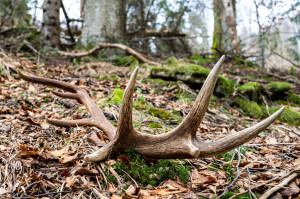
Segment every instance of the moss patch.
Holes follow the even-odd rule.
[[[157,68],[159,67],[152,68],[151,73],[151,77],[156,78],[160,78],[166,80],[178,80],[182,81],[188,85],[192,88],[196,89],[200,89],[204,82],[210,72],[210,70],[200,66],[198,65],[191,64],[187,65],[182,65],[172,68]],[[229,95],[234,91],[233,89],[234,83],[230,80],[225,78],[220,75],[219,75],[214,93],[215,95],[220,96],[224,96]]]
[[[260,100],[261,95],[260,88],[260,84],[256,82],[249,82],[243,85],[238,87],[237,92],[246,97],[250,100],[252,101],[259,102]]]
[[[298,94],[293,93],[289,93],[288,98],[289,102],[291,102],[298,106],[300,106],[300,96],[296,95]]]
[[[163,125],[157,122],[151,121],[149,122],[148,122],[147,126],[150,128],[156,129],[159,128],[163,128]]]
[[[207,58],[200,56],[202,55],[195,54],[191,56],[189,60],[191,62],[199,65],[203,65],[208,62],[212,62],[212,59],[211,58]]]
[[[292,109],[286,108],[281,114],[278,119],[282,122],[287,123],[291,125],[300,126],[300,113]],[[270,107],[269,109],[269,113],[272,114],[281,108],[279,107]],[[266,111],[265,108],[263,112],[265,117],[267,117],[268,116]]]
[[[169,57],[166,61],[166,64],[169,65],[177,65],[178,63],[178,61],[176,57],[172,56],[173,57]]]
[[[181,122],[182,120],[182,118],[178,117],[178,116],[171,113],[163,109],[153,107],[149,109],[148,113],[152,115],[165,121],[170,124],[176,124]]]
[[[289,83],[285,82],[273,82],[269,83],[266,87],[266,89],[270,91],[271,92],[286,92],[290,90],[291,89],[291,85]]]
[[[131,66],[135,65],[133,66],[139,65],[139,62],[137,58],[133,56],[127,56],[123,57],[119,57],[114,60],[114,64],[118,66]]]
[[[111,95],[111,100],[109,102],[118,104],[122,103],[122,99],[124,94],[124,91],[121,89],[116,88]]]
[[[238,97],[236,100],[236,104],[243,110],[245,114],[253,118],[259,118],[263,116],[263,114],[262,110],[259,105],[255,102],[250,102],[242,98]]]

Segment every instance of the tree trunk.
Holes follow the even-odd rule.
[[[43,42],[44,47],[48,48],[49,47],[59,47],[60,43],[60,25],[59,10],[61,5],[61,1],[59,0],[44,0],[43,7],[43,13],[42,32]]]
[[[215,0],[213,1],[214,9],[214,32],[213,37],[212,52],[231,53],[239,53],[240,51],[238,44],[238,39],[236,29],[236,11],[235,0],[231,0],[227,1],[223,0]]]
[[[86,47],[88,44],[97,45],[99,42],[104,43],[123,43],[125,39],[126,33],[126,25],[125,4],[125,0],[117,0],[113,1],[101,0],[90,0],[86,1],[85,8],[85,15],[82,34],[81,37],[81,44]]]

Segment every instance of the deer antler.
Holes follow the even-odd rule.
[[[133,148],[139,153],[146,156],[154,158],[198,158],[209,157],[227,152],[243,144],[256,136],[273,122],[281,114],[285,107],[283,107],[268,118],[253,126],[219,140],[212,142],[201,142],[196,136],[196,132],[201,122],[206,111],[217,80],[223,62],[225,57],[223,55],[210,73],[203,85],[191,110],[181,124],[170,132],[158,135],[153,135],[139,132],[133,127],[132,120],[132,106],[134,87],[137,75],[138,69],[137,67],[132,74],[124,94],[119,115],[117,130],[115,132],[113,127],[104,117],[101,110],[97,107],[97,112],[101,113],[101,120],[93,123],[90,121],[89,125],[94,125],[100,128],[106,133],[116,133],[111,141],[98,150],[91,154],[84,157],[85,161],[92,162],[105,160],[111,154]],[[73,92],[69,94],[59,93],[58,95],[62,97],[70,97],[75,92],[80,93],[84,91],[79,92],[76,86],[63,82],[36,77],[29,77],[19,73],[20,77],[31,82],[44,84],[59,87]],[[86,105],[89,111],[91,107],[96,106],[85,91],[85,98],[81,97],[84,95],[76,95],[76,98]],[[98,119],[90,110],[93,119]],[[56,125],[59,123],[51,123]],[[110,128],[106,127],[110,124]]]
[[[51,86],[63,89],[70,92],[64,93],[51,90],[51,92],[60,97],[67,98],[75,99],[84,104],[90,113],[92,117],[76,120],[64,120],[48,119],[48,123],[61,127],[66,127],[89,126],[95,126],[102,130],[109,138],[111,141],[115,137],[116,131],[115,127],[108,121],[101,110],[93,101],[86,90],[69,83],[61,81],[45,78],[25,75],[18,70],[18,75],[23,79],[30,82]]]

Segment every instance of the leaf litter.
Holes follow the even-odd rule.
[[[127,165],[134,164],[125,154],[120,154],[103,163],[87,163],[83,161],[83,157],[108,142],[107,137],[99,130],[93,127],[60,128],[47,124],[47,118],[63,119],[84,118],[89,116],[84,106],[73,100],[61,99],[50,93],[50,88],[35,84],[27,83],[19,77],[12,71],[10,76],[0,76],[0,197],[9,198],[91,198],[170,198],[174,196],[178,198],[195,198],[199,197],[212,198],[222,194],[227,187],[230,194],[227,198],[236,196],[240,193],[261,194],[280,183],[282,177],[293,171],[299,172],[300,164],[299,127],[286,125],[278,121],[254,139],[240,148],[213,158],[185,160],[171,160],[175,164],[188,164],[191,168],[187,184],[182,183],[179,177],[173,180],[167,179],[157,186],[145,185],[137,181],[131,176],[126,178],[115,170],[114,164],[118,163]],[[103,107],[105,113],[112,115],[111,122],[116,126],[118,117],[119,105],[109,104],[109,95],[116,87],[125,89],[127,78],[108,79],[100,79],[91,77],[81,78],[76,72],[72,73],[76,66],[45,66],[36,70],[37,66],[29,61],[16,59],[19,64],[15,67],[22,66],[28,72],[47,77],[70,82],[87,88],[98,105]],[[219,139],[249,126],[257,121],[250,118],[243,117],[238,111],[221,103],[215,103],[210,105],[203,121],[198,130],[198,137],[205,141]],[[135,101],[139,101],[141,96],[149,104],[155,107],[179,111],[183,116],[187,114],[191,107],[192,103],[177,99],[176,94],[165,91],[162,95],[155,95],[151,86],[139,82],[136,86],[145,91],[134,96]],[[134,111],[135,127],[151,133],[165,132],[177,126],[167,124],[143,111]],[[298,197],[300,180],[299,177],[279,193],[284,197]],[[151,129],[144,125],[146,120],[159,122],[164,125],[159,131]],[[144,157],[145,164],[156,164],[158,160],[151,160]],[[105,168],[118,180],[111,182]],[[116,66],[109,65],[109,71],[117,70],[122,73]],[[128,69],[126,69],[122,76],[128,76]],[[236,183],[229,187],[237,175]]]

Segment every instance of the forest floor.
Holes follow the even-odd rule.
[[[86,163],[83,159],[84,155],[94,152],[103,142],[108,142],[108,138],[98,129],[94,127],[87,127],[65,128],[52,126],[47,123],[46,118],[69,119],[78,119],[90,116],[83,105],[74,100],[62,99],[50,93],[51,87],[26,82],[19,78],[17,74],[12,71],[8,74],[0,76],[0,198],[153,198],[211,198],[215,197],[230,198],[254,198],[260,196],[295,173],[299,174],[300,162],[300,128],[277,121],[250,142],[235,150],[213,158],[159,161],[141,157],[133,152],[129,152],[112,156],[106,161],[99,163]],[[116,126],[120,104],[110,102],[114,89],[119,88],[124,90],[130,73],[130,67],[118,67],[108,63],[100,63],[84,68],[62,61],[57,65],[37,65],[25,59],[18,57],[9,57],[17,63],[22,70],[39,76],[66,81],[86,88],[95,101],[109,117],[112,124]],[[260,119],[254,119],[244,116],[238,109],[230,107],[227,102],[217,99],[211,103],[198,130],[197,136],[204,141],[216,140],[256,124]],[[170,91],[166,91],[155,94],[154,89],[150,84],[143,83],[142,79],[147,76],[147,69],[141,69],[134,100],[170,111],[175,110],[181,113],[183,118],[190,110],[195,97],[181,98]],[[171,130],[179,124],[170,123],[150,115],[147,111],[135,109],[133,114],[134,124],[137,129],[147,133],[158,134]],[[276,196],[286,198],[299,198],[300,175],[296,176],[289,185],[285,185]],[[158,124],[155,128],[149,126],[150,122]],[[96,73],[91,77],[83,77],[89,73]],[[238,72],[236,79],[244,74]],[[105,78],[108,73],[110,77]]]

